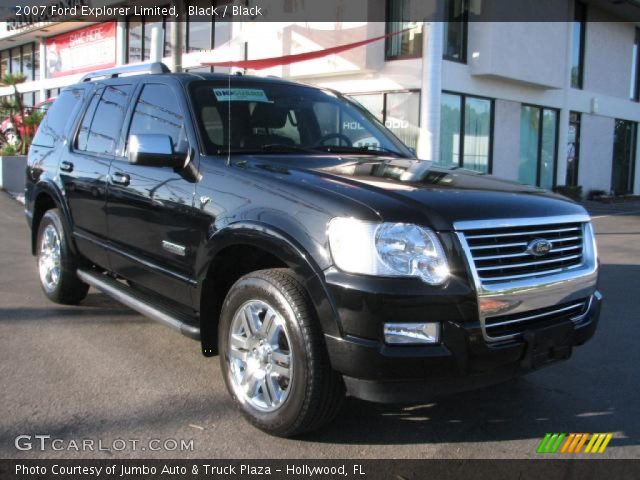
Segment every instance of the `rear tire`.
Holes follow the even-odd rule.
[[[69,248],[67,237],[62,224],[59,209],[52,209],[45,212],[38,227],[37,244],[37,263],[41,287],[47,297],[54,302],[62,304],[77,304],[86,297],[89,287],[76,276],[77,264]]]
[[[239,279],[231,288],[224,302],[219,323],[219,348],[221,365],[226,385],[236,404],[248,421],[258,428],[274,436],[291,437],[317,429],[333,420],[339,411],[344,399],[344,386],[341,376],[331,368],[321,332],[306,291],[289,269],[272,269],[253,272]]]

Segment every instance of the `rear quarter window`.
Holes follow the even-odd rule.
[[[48,110],[33,139],[32,144],[45,147],[53,147],[66,137],[67,132],[77,115],[82,104],[83,99],[86,92],[86,88],[78,87],[71,87],[64,90],[53,104]]]

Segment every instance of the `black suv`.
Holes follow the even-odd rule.
[[[584,343],[595,331],[602,298],[597,290],[598,262],[591,220],[582,207],[550,192],[459,169],[443,169],[421,160],[360,105],[336,92],[271,78],[169,72],[164,65],[156,63],[96,72],[64,90],[46,115],[29,151],[26,193],[26,210],[43,290],[52,301],[72,304],[82,301],[91,285],[143,314],[200,341],[204,356],[219,354],[227,388],[244,415],[256,426],[274,435],[291,436],[316,428],[334,418],[346,393],[362,399],[381,402],[411,402],[502,381],[570,356],[573,346]]]

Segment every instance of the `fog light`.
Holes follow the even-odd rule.
[[[439,343],[440,339],[440,323],[384,323],[384,332],[385,342],[389,344],[432,344]]]

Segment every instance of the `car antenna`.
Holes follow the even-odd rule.
[[[228,75],[228,89],[227,102],[228,112],[227,116],[228,120],[228,130],[227,153],[227,159],[226,163],[229,167],[231,158],[230,156],[231,140],[231,101],[230,97],[231,89],[231,75]]]

